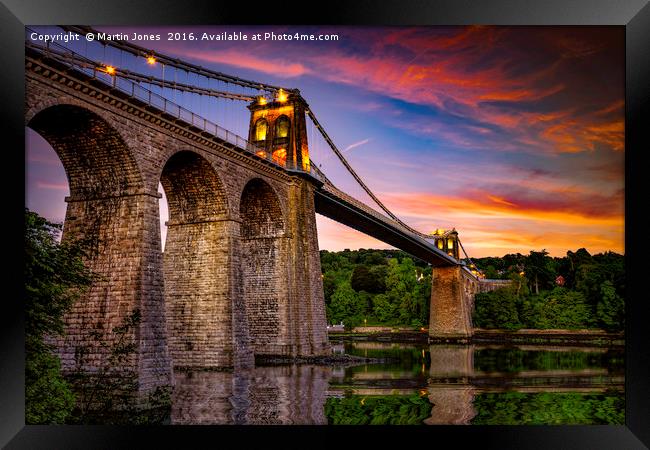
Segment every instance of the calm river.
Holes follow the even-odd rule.
[[[261,367],[238,373],[201,371],[193,372],[176,372],[171,417],[171,424],[507,424],[624,424],[624,348],[603,348],[531,346],[457,346],[369,342],[333,343],[334,352],[371,357],[390,358],[391,363],[367,364],[350,367],[295,365]]]

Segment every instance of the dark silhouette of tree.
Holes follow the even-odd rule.
[[[543,288],[547,288],[551,287],[555,276],[552,266],[552,259],[547,256],[548,252],[545,249],[539,252],[531,251],[524,261],[524,269],[526,277],[531,284],[531,291],[534,286],[535,295],[540,293],[540,286]]]

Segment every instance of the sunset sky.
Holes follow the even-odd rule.
[[[423,232],[455,226],[470,257],[495,256],[544,248],[556,257],[583,246],[593,253],[609,250],[624,253],[624,27],[367,27],[179,27],[167,28],[97,27],[106,32],[141,33],[194,32],[295,33],[337,33],[340,41],[308,42],[282,41],[173,42],[159,41],[136,44],[216,70],[254,80],[299,89],[346,158],[373,191],[401,219]],[[27,130],[27,206],[53,220],[63,220],[68,189],[65,173],[53,150],[35,132]],[[207,98],[165,92],[186,107],[246,136],[246,104],[218,108]],[[391,248],[385,244],[318,215],[320,249]],[[310,155],[338,187],[371,204],[324,145],[315,139],[310,144]],[[94,56],[114,64],[127,64],[121,55],[109,52]],[[205,82],[168,70],[165,79],[177,76],[177,81]],[[244,92],[226,85],[208,84],[216,88]],[[88,50],[84,43],[77,50]]]

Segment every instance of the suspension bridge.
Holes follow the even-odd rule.
[[[80,35],[82,40],[66,45],[31,41],[32,30],[26,30],[26,124],[50,142],[64,165],[70,186],[63,238],[90,237],[95,249],[89,258],[92,269],[103,275],[66,318],[67,335],[57,343],[64,370],[81,365],[89,372],[95,370],[104,350],[95,346],[80,360],[80,348],[90,346],[89,330],[110,329],[135,307],[143,313],[143,321],[136,333],[139,345],[136,359],[128,366],[138,374],[143,391],[168,382],[171,367],[250,367],[256,355],[311,356],[329,354],[315,220],[316,212],[407,252],[433,265],[430,334],[433,339],[470,339],[473,294],[501,286],[497,280],[484,280],[464,249],[455,229],[426,234],[409,226],[383,204],[348,162],[299,90],[235,77],[120,40],[84,40],[84,35],[97,32],[89,27],[63,26],[63,31]],[[321,161],[333,155],[375,208],[333,184],[314,160],[316,154]],[[164,254],[160,245],[158,188],[160,182],[168,199],[169,217]]]

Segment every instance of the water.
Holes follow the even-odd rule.
[[[334,352],[391,359],[384,363],[342,367],[303,365],[260,367],[238,373],[203,371],[175,373],[175,385],[172,401],[171,424],[509,424],[624,424],[624,364],[622,348],[584,348],[537,346],[456,346],[369,342],[346,342],[333,345]]]

